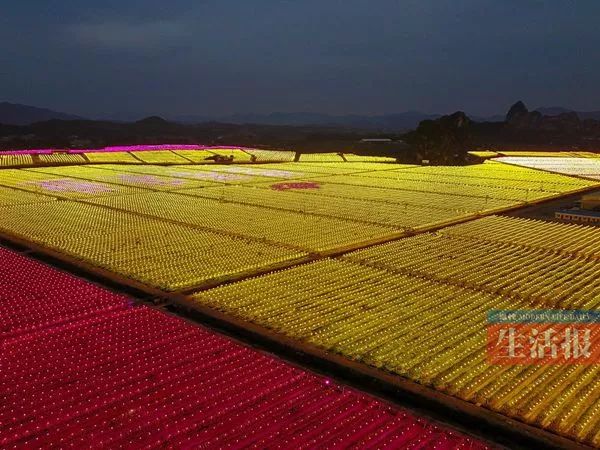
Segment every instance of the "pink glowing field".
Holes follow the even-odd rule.
[[[128,298],[0,248],[0,393],[0,448],[246,448],[348,448],[487,448],[483,443],[391,406],[234,342],[230,339],[145,306],[136,306]]]

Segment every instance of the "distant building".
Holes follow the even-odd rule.
[[[579,209],[572,209],[570,210],[560,210],[555,213],[555,218],[560,220],[572,222],[583,223],[583,224],[598,223],[600,224],[600,211],[595,211]]]

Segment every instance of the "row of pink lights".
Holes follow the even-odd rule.
[[[127,298],[7,250],[0,248],[0,390],[0,448],[273,448],[347,448],[351,445],[361,448],[390,448],[485,449],[483,443],[333,382],[236,343],[225,337],[148,307],[133,305]]]
[[[245,150],[248,148],[235,146],[234,147],[226,146],[211,146],[183,144],[179,145],[175,144],[163,144],[161,145],[146,145],[124,146],[111,146],[98,149],[40,149],[18,150],[13,150],[1,151],[0,155],[24,155],[35,154],[39,155],[44,154],[52,154],[56,152],[73,154],[103,152],[119,152],[142,151],[177,150],[204,150],[217,149],[238,150]]]

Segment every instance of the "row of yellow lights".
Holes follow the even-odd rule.
[[[599,259],[600,255],[600,234],[597,228],[589,227],[583,225],[546,222],[532,219],[501,216],[491,216],[452,227],[445,228],[439,232],[448,235],[502,243],[507,243],[552,252],[560,252],[569,255],[577,255]]]

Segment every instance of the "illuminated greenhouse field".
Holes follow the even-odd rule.
[[[520,234],[520,240],[513,244],[502,236],[525,231],[529,221],[505,218],[488,218],[449,228],[448,234],[425,234],[350,253],[339,259],[324,260],[200,293],[194,297],[199,302],[269,328],[299,340],[431,386],[465,400],[584,442],[600,445],[600,368],[596,365],[536,366],[495,366],[486,364],[486,320],[489,309],[529,309],[533,308],[600,309],[600,260],[588,258],[598,253],[599,229],[533,222],[532,232]],[[564,249],[564,253],[549,252],[540,242],[539,235],[546,235]],[[572,254],[567,251],[574,242],[587,243]],[[577,231],[589,234],[589,240],[576,240]],[[548,234],[539,231],[547,225]],[[488,242],[486,236],[496,236]]]
[[[100,182],[87,179],[82,180],[74,177],[64,177],[24,170],[10,169],[0,171],[0,185],[26,191],[47,195],[58,198],[81,198],[97,196],[134,193],[143,191],[134,187],[122,186]]]
[[[547,171],[593,179],[600,180],[600,158],[568,157],[527,157],[511,156],[497,159],[500,161],[510,164],[538,169],[542,169]]]
[[[40,177],[48,176],[64,177],[127,187],[142,188],[165,191],[205,186],[213,184],[202,180],[190,180],[182,178],[176,178],[167,176],[143,174],[125,170],[118,173],[113,171],[104,170],[95,166],[69,166],[64,167],[25,169],[20,170],[30,173],[33,173]]]
[[[244,166],[224,166],[229,170],[225,170],[217,165],[173,166],[154,166],[150,165],[130,166],[126,167],[117,165],[102,165],[101,168],[113,173],[111,174],[113,177],[115,172],[121,175],[131,176],[130,173],[146,175],[149,179],[153,176],[166,176],[178,179],[199,181],[203,182],[204,187],[232,184],[241,184],[265,182],[273,181],[271,177],[276,175],[280,178],[286,178],[290,172],[273,169],[266,176],[264,172]]]
[[[74,202],[57,202],[29,205],[18,208],[7,207],[2,212],[2,228],[80,260],[163,289],[170,290],[197,285],[209,280],[219,279],[240,273],[251,273],[263,267],[295,260],[306,253],[256,240],[246,239],[212,231],[204,230],[142,216]]]
[[[127,164],[158,164],[162,165],[181,164],[213,164],[219,157],[232,158],[235,163],[288,162],[294,159],[294,152],[288,151],[275,151],[236,147],[228,147],[193,145],[160,145],[115,146],[98,149],[75,149],[63,150],[51,149],[2,151],[0,155],[0,167],[10,167],[14,168],[56,165],[108,163]],[[366,157],[348,154],[347,159],[354,161],[368,161],[379,162],[383,160],[393,162],[392,158]],[[309,155],[301,159],[322,160],[341,162],[345,160],[339,154],[328,154],[324,157],[313,158]]]
[[[93,445],[99,448],[179,448],[188,447],[219,448],[281,446],[299,448],[318,442],[329,447],[353,445],[397,448],[401,446],[484,449],[484,443],[339,385],[332,381],[297,368],[182,320],[143,306],[135,306],[130,299],[0,248],[0,386],[2,390],[0,441],[1,448],[81,448]]]
[[[593,156],[566,152],[554,157],[504,155],[477,165],[453,167],[398,164],[392,159],[340,153],[296,155],[292,152],[190,145],[113,146],[100,150],[14,152],[0,157],[0,238],[119,290],[144,293],[142,298],[194,321],[210,320],[239,331],[253,345],[256,336],[299,352],[314,351],[343,370],[358,366],[375,379],[410,384],[481,414],[549,436],[600,447],[600,369],[598,364],[544,365],[495,365],[487,360],[487,313],[494,309],[600,309],[600,228],[502,216],[503,213],[599,188]],[[485,444],[249,348],[216,333],[0,247],[0,347],[0,447],[85,447],[89,435],[104,447],[143,446],[234,448],[303,447],[345,448],[349,446],[380,448],[484,448]]]
[[[482,165],[459,168],[416,167],[366,161],[265,164],[256,166],[214,165],[159,166],[153,165],[86,165],[0,170],[0,186],[26,191],[44,196],[27,198],[5,207],[0,227],[5,232],[33,241],[82,261],[166,290],[190,289],[205,283],[262,272],[273,266],[289,265],[312,254],[326,255],[350,250],[396,238],[406,233],[454,223],[519,205],[530,199],[550,198],[593,186],[594,182],[491,162]],[[64,200],[51,203],[51,197]],[[240,245],[249,251],[239,252]]]
[[[7,187],[0,187],[0,207],[5,206],[21,204],[31,204],[36,203],[51,202],[57,200],[54,198],[49,196],[37,194],[35,193]]]

